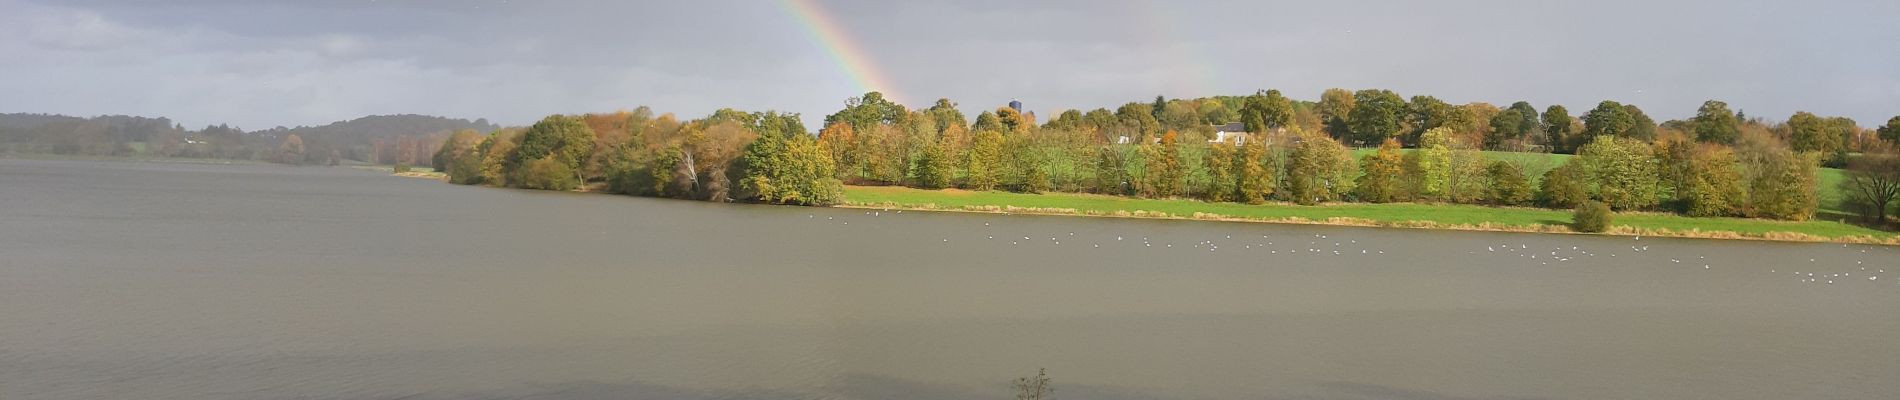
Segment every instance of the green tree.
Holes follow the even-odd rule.
[[[1564,106],[1558,105],[1550,105],[1542,115],[1542,126],[1547,137],[1546,142],[1551,152],[1568,153],[1571,149],[1564,145],[1572,133],[1571,128],[1573,120]]]
[[[831,159],[814,139],[799,130],[786,129],[778,132],[764,132],[755,140],[746,146],[741,157],[743,176],[741,187],[744,192],[753,194],[757,200],[769,203],[815,205],[834,204],[842,199],[842,183],[837,179]]]
[[[1220,125],[1233,122],[1236,118],[1233,112],[1217,101],[1202,101],[1197,111],[1201,117],[1204,124],[1211,125]]]
[[[1419,139],[1426,131],[1452,123],[1454,119],[1455,108],[1451,105],[1432,96],[1417,95],[1412,97],[1406,108],[1405,123],[1409,126],[1410,130],[1402,141],[1409,143],[1417,143]]]
[[[858,131],[865,131],[878,124],[898,124],[908,113],[903,106],[885,99],[880,92],[872,91],[857,97],[846,99],[844,108],[838,112],[825,117],[824,122],[825,127],[840,123],[848,124]],[[940,100],[940,103],[947,103],[947,100]]]
[[[915,181],[921,188],[935,189],[943,188],[949,186],[953,177],[953,160],[949,152],[949,146],[944,140],[939,140],[925,147],[916,164]]]
[[[956,104],[945,98],[939,98],[934,105],[925,111],[931,114],[935,124],[936,132],[940,133],[949,130],[950,126],[967,127],[969,123],[963,113],[958,110]]]
[[[1268,90],[1246,97],[1241,113],[1241,121],[1246,124],[1246,129],[1250,132],[1267,132],[1272,129],[1286,126],[1293,121],[1294,109],[1290,100],[1285,97],[1277,90]]]
[[[1625,111],[1631,118],[1631,124],[1629,129],[1623,132],[1622,137],[1638,139],[1644,141],[1650,141],[1654,140],[1656,136],[1657,124],[1639,108],[1632,104],[1624,105]]]
[[[1900,116],[1896,116],[1889,119],[1885,125],[1877,129],[1878,137],[1892,144],[1900,145]]]
[[[1009,129],[993,111],[984,111],[978,115],[970,130],[974,132],[1002,132]]]
[[[1399,201],[1405,199],[1404,170],[1404,159],[1400,150],[1400,145],[1396,139],[1386,139],[1375,153],[1362,156],[1360,162],[1361,175],[1356,180],[1355,190],[1358,200],[1375,203],[1385,203]]]
[[[1534,197],[1535,193],[1528,179],[1517,165],[1504,161],[1494,161],[1486,168],[1485,173],[1488,184],[1485,188],[1485,197],[1492,205],[1517,206],[1529,204]]]
[[[1728,106],[1725,102],[1714,100],[1709,100],[1704,102],[1697,112],[1696,116],[1692,119],[1696,140],[1701,142],[1733,145],[1739,137],[1739,122],[1734,113],[1729,110]]]
[[[1406,178],[1409,182],[1410,192],[1415,196],[1422,199],[1437,200],[1443,199],[1450,182],[1452,157],[1451,140],[1451,130],[1443,127],[1430,129],[1421,135],[1418,150],[1407,155],[1405,159]]]
[[[1354,106],[1348,119],[1353,133],[1353,139],[1360,143],[1379,143],[1398,134],[1402,127],[1402,120],[1406,112],[1406,104],[1403,98],[1391,91],[1369,89],[1359,91],[1354,94]]]
[[[1498,149],[1503,142],[1513,138],[1520,137],[1519,133],[1523,131],[1522,124],[1524,119],[1522,114],[1517,109],[1507,109],[1493,116],[1489,122],[1491,131],[1485,138],[1484,147],[1488,149]]]
[[[1155,120],[1159,121],[1163,119],[1163,115],[1162,114],[1168,102],[1162,95],[1156,95],[1148,110],[1150,114]]]
[[[1793,114],[1786,123],[1790,131],[1789,137],[1791,148],[1797,152],[1813,152],[1823,154],[1831,154],[1843,147],[1842,136],[1837,134],[1827,119],[1804,111]]]
[[[1136,143],[1150,143],[1151,139],[1159,136],[1162,130],[1159,121],[1153,115],[1152,107],[1146,104],[1136,103],[1129,103],[1120,107],[1116,112],[1117,124],[1127,128],[1131,131],[1129,137]]]
[[[549,155],[528,162],[522,175],[521,187],[528,189],[551,190],[563,191],[572,190],[578,186],[578,179],[567,163],[560,160],[556,155]]]
[[[1846,171],[1846,178],[1838,184],[1841,192],[1845,195],[1845,203],[1878,224],[1886,223],[1889,211],[1900,196],[1900,153],[1896,153],[1889,147],[1883,146],[1883,148],[1867,152],[1863,156],[1848,160]]]
[[[1356,105],[1355,94],[1345,89],[1337,88],[1330,88],[1323,92],[1317,107],[1325,133],[1338,140],[1344,141],[1352,139],[1352,128],[1350,124],[1350,116]]]
[[[580,165],[593,152],[595,133],[584,122],[581,116],[551,115],[529,127],[521,136],[520,142],[503,166],[504,172],[513,175],[524,173],[527,162],[552,157],[553,162],[562,164],[565,168],[559,169],[575,175],[573,180],[577,185],[583,183],[583,179],[580,175]],[[544,172],[555,169],[543,167],[540,171]]]
[[[1628,113],[1628,108],[1617,102],[1605,100],[1595,108],[1583,115],[1584,130],[1576,139],[1578,144],[1585,144],[1592,143],[1597,137],[1608,136],[1615,136],[1622,137],[1636,124],[1635,119]]]
[[[1540,125],[1539,112],[1529,103],[1525,101],[1516,101],[1506,109],[1518,112],[1521,120],[1517,125],[1518,129],[1514,134],[1516,138],[1524,138],[1543,133]]]
[[[1236,161],[1236,171],[1240,200],[1250,204],[1262,204],[1274,191],[1274,178],[1276,171],[1272,170],[1273,165],[1268,162],[1267,135],[1261,134],[1248,135],[1241,149],[1240,155]]]

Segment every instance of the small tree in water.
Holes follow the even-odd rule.
[[[1054,399],[1053,393],[1054,389],[1050,384],[1051,380],[1046,376],[1046,369],[1039,368],[1037,375],[1032,377],[1024,377],[1016,379],[1013,385],[1017,393],[1016,400],[1050,400]]]

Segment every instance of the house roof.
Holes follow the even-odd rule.
[[[1245,132],[1246,130],[1244,123],[1238,122],[1234,122],[1221,125],[1216,125],[1216,131],[1225,132]]]

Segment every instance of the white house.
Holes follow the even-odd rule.
[[[1246,131],[1244,123],[1235,122],[1222,125],[1216,125],[1213,139],[1209,140],[1209,143],[1230,143],[1237,146],[1244,145],[1246,137]]]

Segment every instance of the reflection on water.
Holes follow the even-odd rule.
[[[497,399],[1007,398],[1010,380],[1048,367],[1060,399],[1210,398],[1439,399],[1552,398],[1890,398],[1900,395],[1899,329],[1900,257],[1885,247],[990,215],[734,205],[464,187],[343,169],[0,160],[0,357],[0,399],[174,398]]]

